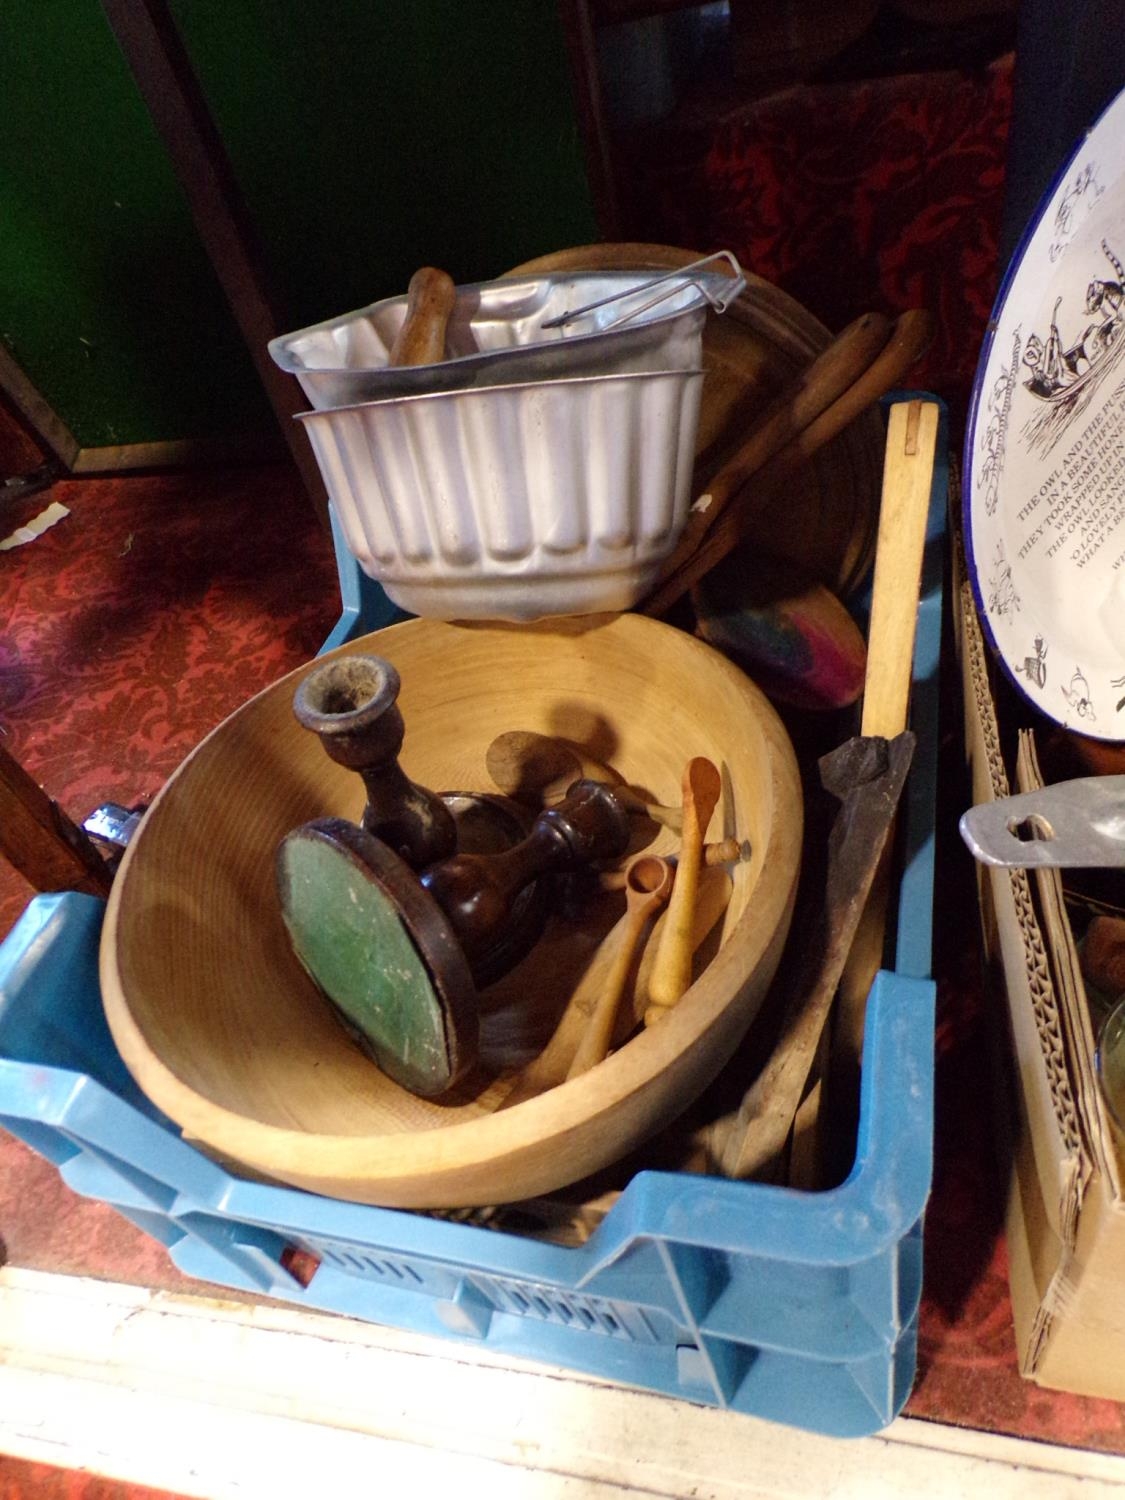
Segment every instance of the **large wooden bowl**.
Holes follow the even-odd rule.
[[[125,1061],[146,1093],[203,1148],[271,1178],[335,1197],[410,1208],[492,1204],[542,1194],[600,1169],[676,1116],[715,1076],[755,1015],[785,941],[798,872],[803,812],[793,749],[769,702],[749,680],[711,648],[662,623],[627,614],[546,623],[534,627],[463,626],[414,619],[340,649],[375,651],[398,666],[407,733],[401,762],[411,777],[437,790],[489,788],[484,751],[497,734],[513,728],[539,730],[578,741],[663,802],[675,802],[685,759],[706,754],[724,771],[725,791],[710,834],[748,839],[752,857],[737,867],[718,949],[675,1010],[584,1076],[500,1111],[502,1092],[485,1077],[448,1102],[418,1100],[388,1079],[350,1040],[291,952],[274,893],[274,850],[286,831],[326,813],[358,818],[364,796],[359,777],[336,766],[291,713],[296,671],[249,701],[202,742],[162,789],[134,837],[114,883],[102,940],[101,977],[109,1024]]]

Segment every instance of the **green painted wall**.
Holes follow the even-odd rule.
[[[400,292],[419,263],[441,264],[460,282],[490,277],[532,255],[598,238],[589,195],[555,0],[229,0],[171,0],[171,5],[293,314],[294,327]]]
[[[533,254],[597,238],[553,0],[170,0],[272,266],[292,328],[402,290],[415,266],[438,263],[462,281],[488,277]],[[96,0],[4,0],[0,13],[5,99],[0,118],[0,339],[85,446],[267,430],[272,422],[249,360],[197,238],[169,164]]]
[[[97,0],[3,0],[0,10],[0,55],[3,59],[3,106],[0,110],[0,340],[84,446],[267,430],[273,419],[191,220],[185,201]]]

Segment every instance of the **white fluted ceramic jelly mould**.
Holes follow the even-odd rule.
[[[687,520],[703,371],[677,370],[545,381],[427,394],[301,414],[351,553],[400,608],[426,618],[530,621],[541,617],[627,610],[648,592]]]

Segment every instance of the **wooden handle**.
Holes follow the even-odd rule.
[[[862,412],[899,383],[903,375],[922,355],[932,335],[932,322],[927,312],[917,309],[901,314],[884,349],[861,376],[840,396],[757,472],[750,484],[744,484],[713,523],[692,556],[674,567],[666,564],[656,588],[640,607],[643,613],[654,617],[664,613],[751,533],[767,512],[768,502],[775,497],[784,480],[801,467],[814,452],[837,435]],[[783,537],[784,527],[771,518],[771,534]]]
[[[702,852],[702,868],[706,870],[717,866],[736,863],[749,856],[749,844],[732,837],[717,842],[704,844]],[[604,891],[611,891],[625,889],[628,871],[621,869],[602,871],[598,877],[598,887]]]
[[[912,673],[920,582],[937,438],[939,410],[935,403],[916,400],[896,404],[890,409],[876,551],[861,724],[861,734],[892,738],[906,728]]]
[[[432,267],[423,267],[414,273],[409,283],[405,319],[393,341],[388,360],[389,366],[407,366],[438,363],[444,359],[446,328],[455,303],[455,286],[448,273]]]
[[[605,937],[576,985],[550,1039],[542,1051],[514,1075],[498,1108],[508,1108],[565,1082],[590,1021],[603,995],[629,912],[625,913]],[[692,951],[699,949],[725,914],[734,885],[726,869],[718,866],[703,870],[692,920]],[[669,913],[666,907],[658,916],[641,956],[631,1003],[619,1005],[612,1041],[618,1047],[642,1020],[658,938],[666,925]]]
[[[689,561],[730,500],[744,484],[859,378],[886,344],[891,330],[890,321],[878,313],[867,313],[849,325],[767,409],[739,448],[719,469],[693,507],[672,555],[663,564],[662,576],[671,576]]]
[[[574,988],[546,1046],[515,1074],[500,1107],[507,1108],[534,1097],[565,1082],[620,957],[622,942],[631,924],[631,915],[628,908],[604,938],[588,967]]]
[[[894,738],[907,727],[920,584],[939,415],[937,404],[915,400],[896,404],[890,411],[868,638],[868,660],[861,720],[861,734]],[[868,994],[883,959],[891,880],[890,856],[893,842],[888,838],[839,981],[826,1080],[827,1098],[822,1108],[832,1122],[830,1130],[821,1130],[825,1139],[852,1140],[856,1123]]]
[[[703,842],[709,822],[721,795],[721,776],[714,764],[702,756],[688,762],[683,779],[683,828],[680,854],[666,922],[657,952],[648,993],[649,1004],[644,1016],[645,1025],[652,1024],[662,1012],[676,1003],[691,984],[693,948],[692,939],[694,906],[702,861]]]

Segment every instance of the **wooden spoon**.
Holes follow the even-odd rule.
[[[606,1057],[613,1034],[619,1005],[632,964],[637,945],[649,920],[667,901],[674,887],[675,868],[668,859],[643,855],[631,861],[626,873],[626,911],[607,939],[615,948],[613,963],[604,983],[566,1077],[571,1079],[587,1071]]]
[[[693,947],[692,942],[693,914],[702,863],[704,836],[722,792],[722,780],[718,768],[706,757],[696,757],[688,762],[683,775],[683,824],[677,872],[664,928],[654,962],[644,1020],[649,1026],[676,1003],[691,984]]]
[[[506,1080],[501,1080],[497,1087],[509,1086],[496,1108],[508,1108],[566,1082],[572,1064],[609,975],[615,956],[616,923],[602,940],[575,987],[549,1039],[540,1053]],[[692,923],[691,941],[693,953],[702,947],[726,912],[734,885],[725,867],[704,868]],[[656,916],[651,935],[640,957],[631,1003],[619,1004],[612,1044],[621,1046],[642,1020],[654,958],[654,946],[668,919],[667,907]]]
[[[390,366],[408,366],[438,363],[444,359],[446,328],[455,303],[456,293],[454,282],[446,272],[432,267],[422,267],[414,273],[409,283],[405,318],[394,339],[389,353],[388,362]]]
[[[633,788],[627,787],[617,772],[586,754],[581,748],[563,740],[534,732],[516,730],[496,736],[486,751],[486,769],[499,790],[515,800],[541,806],[555,806],[577,778],[585,778],[608,783],[625,807],[677,832],[681,826],[681,809],[648,802]]]

